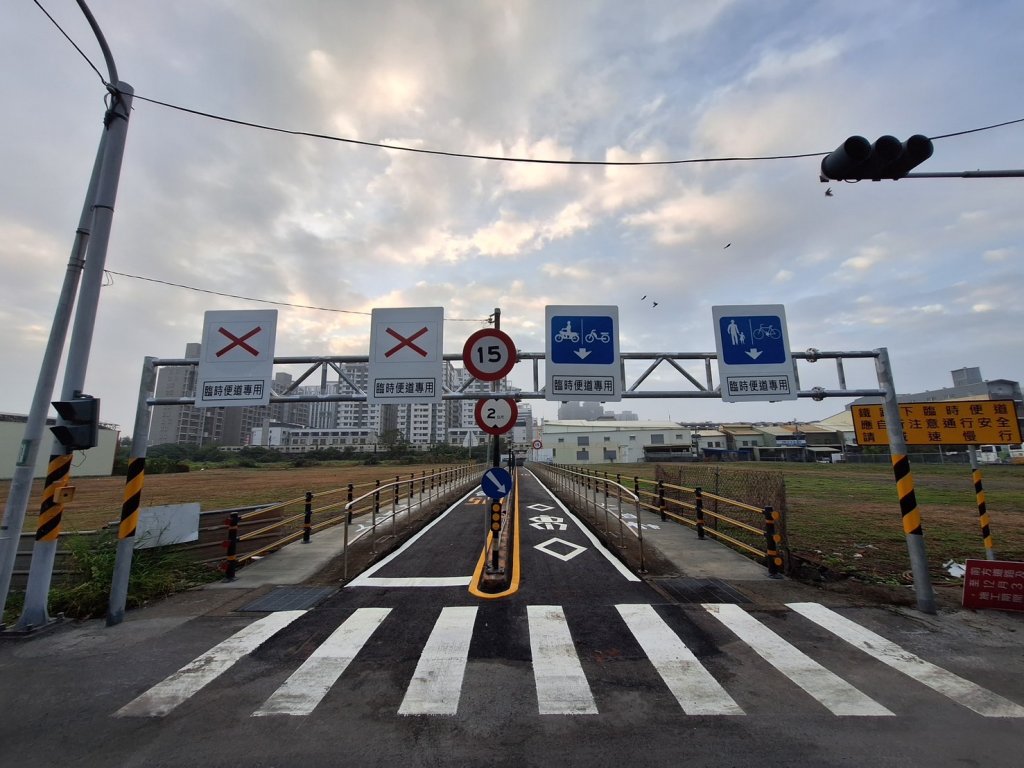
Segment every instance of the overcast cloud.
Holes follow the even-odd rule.
[[[500,306],[503,326],[522,351],[542,351],[546,304],[617,304],[623,352],[713,352],[712,304],[785,304],[793,349],[861,350],[888,347],[900,392],[948,387],[950,369],[979,365],[985,378],[1021,379],[1024,218],[1019,214],[1023,179],[819,183],[819,158],[645,167],[529,165],[422,155],[259,131],[135,100],[106,267],[116,272],[260,299],[345,310],[338,312],[279,307],[277,355],[367,354],[372,308],[444,306],[446,351],[453,352]],[[851,134],[938,135],[1024,117],[1024,108],[1008,98],[1020,91],[1024,5],[1018,2],[763,2],[752,0],[429,2],[90,0],[124,80],[142,96],[241,120],[367,141],[465,153],[571,160],[656,160],[827,152]],[[0,97],[8,107],[0,150],[3,192],[0,202],[0,350],[5,370],[0,412],[28,412],[101,128],[105,89],[87,64],[32,2],[24,0],[0,8]],[[268,307],[114,274],[103,289],[85,390],[103,399],[103,416],[130,434],[142,357],[181,357],[186,343],[200,339],[205,310]],[[627,401],[610,406],[654,419],[743,421],[821,418],[845,408],[846,400],[735,405],[694,399]],[[939,140],[923,171],[1024,167],[1024,124]],[[69,0],[40,0],[105,75],[102,56],[77,5]],[[836,385],[834,365],[800,363],[802,388]],[[875,386],[873,366],[848,364],[849,386]],[[688,388],[667,366],[644,385],[664,389]],[[522,364],[512,383],[532,390],[532,368]],[[554,417],[555,405],[533,400],[536,415]]]

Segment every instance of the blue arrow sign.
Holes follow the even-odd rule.
[[[502,499],[510,493],[512,486],[512,479],[510,473],[501,467],[492,467],[485,472],[481,481],[481,487],[483,491],[489,498],[496,499]]]
[[[787,362],[786,343],[783,322],[779,316],[771,315],[758,316],[723,316],[719,319],[722,348],[723,362],[728,365],[772,365]]]
[[[581,316],[553,315],[550,322],[551,362],[558,364],[614,365],[615,360],[615,347],[613,318],[609,316]]]

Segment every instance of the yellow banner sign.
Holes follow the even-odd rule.
[[[981,400],[977,401],[950,401],[919,403],[899,403],[899,408],[904,437],[906,445],[967,445],[990,444],[1004,445],[1021,442],[1021,433],[1014,402],[1009,400]],[[857,442],[862,446],[888,445],[889,441],[883,405],[857,405],[851,407]]]

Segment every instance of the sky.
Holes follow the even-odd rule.
[[[935,137],[1024,118],[1024,105],[1009,104],[1024,66],[1024,4],[1018,2],[674,0],[629,3],[573,0],[350,1],[342,0],[90,0],[122,79],[136,90],[84,390],[102,399],[102,418],[131,434],[143,357],[181,358],[188,342],[200,341],[205,311],[278,308],[277,356],[367,355],[373,308],[444,307],[444,351],[454,353],[500,307],[502,328],[522,351],[543,352],[546,305],[618,306],[622,352],[715,352],[712,305],[783,304],[794,351],[888,349],[899,393],[949,387],[951,369],[979,366],[985,379],[1023,379],[1024,218],[1020,214],[1022,179],[932,179],[820,183],[820,158],[852,134]],[[0,99],[8,105],[0,151],[0,357],[4,365],[0,412],[28,413],[101,132],[106,91],[100,77],[31,0],[0,6]],[[849,398],[734,404],[712,399],[627,399],[607,406],[658,421],[807,421],[840,412]],[[1024,167],[1024,123],[939,139],[922,172]],[[236,120],[372,143],[495,157],[618,162],[815,154],[804,158],[640,166],[530,164],[429,155],[260,130],[156,104],[141,97]],[[39,0],[106,78],[103,56],[76,2]],[[800,363],[801,388],[837,386],[834,363]],[[870,360],[846,364],[848,387],[878,386]],[[693,390],[664,364],[643,385],[645,389]],[[511,384],[533,390],[532,364],[518,364]],[[534,416],[555,418],[557,403],[534,400]],[[626,388],[647,366],[629,364]],[[703,362],[687,369],[703,381]]]

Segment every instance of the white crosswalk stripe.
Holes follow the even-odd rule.
[[[561,714],[565,715],[598,714],[592,693],[577,655],[564,613],[560,606],[528,606],[529,630],[539,714]]]
[[[670,690],[686,713],[693,715],[742,715],[743,711],[656,612],[650,604],[616,605],[618,611]]]
[[[676,632],[652,604],[619,604],[614,609],[685,715],[748,715]],[[573,630],[562,605],[533,605],[526,608],[533,681],[539,715],[594,715],[602,713],[587,675],[588,665],[577,652],[578,636],[586,637],[585,626]],[[894,716],[893,712],[797,648],[742,607],[731,604],[705,604],[704,611],[835,716]],[[393,631],[401,625],[391,608],[357,608],[251,715],[308,716],[316,710],[334,687],[344,685],[345,673],[375,634]],[[478,613],[477,606],[443,607],[424,645],[397,712],[402,715],[457,715],[466,671],[473,662],[469,655]],[[1024,718],[1024,707],[924,660],[828,608],[815,603],[792,603],[787,607],[879,661],[986,717]],[[119,717],[159,717],[169,714],[306,612],[282,610],[255,621],[177,671],[113,714]]]
[[[278,714],[295,715],[306,715],[312,712],[345,670],[358,652],[391,611],[386,608],[363,608],[357,610],[323,643],[311,655],[299,668],[253,715],[258,716]]]
[[[457,710],[477,611],[475,607],[448,607],[443,609],[429,637],[399,710],[401,715],[455,715]]]
[[[222,674],[244,656],[250,653],[272,636],[303,614],[303,610],[272,613],[242,629],[138,697],[117,712],[116,716],[131,717],[164,716]]]
[[[733,604],[705,604],[704,608],[733,632],[765,660],[826,707],[834,714],[846,716],[892,716],[892,712],[882,706],[787,642],[738,606]]]
[[[976,712],[987,717],[1024,717],[1024,708],[976,684],[909,653],[896,644],[817,603],[789,603],[788,607],[823,627],[847,642],[878,660]]]

